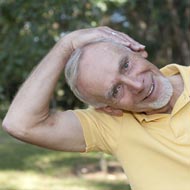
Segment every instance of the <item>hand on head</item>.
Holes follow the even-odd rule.
[[[76,49],[84,46],[91,42],[100,40],[107,39],[112,40],[118,43],[120,43],[128,47],[133,51],[138,52],[145,58],[147,58],[148,54],[145,50],[145,46],[136,41],[130,37],[128,35],[118,31],[112,29],[108,27],[103,26],[103,27],[92,28],[86,29],[77,30],[73,32],[72,32],[64,37],[64,43],[67,43],[70,53],[72,53],[72,51]]]

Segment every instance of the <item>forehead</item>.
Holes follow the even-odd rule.
[[[96,42],[89,44],[83,48],[84,52],[84,54],[86,57],[90,55],[94,55],[92,54],[95,53],[102,55],[116,55],[120,54],[124,51],[127,51],[125,50],[129,48],[127,48],[121,44],[110,41],[99,41],[101,42]]]
[[[82,68],[89,68],[93,67],[93,71],[95,66],[97,70],[101,68],[102,71],[103,67],[105,69],[111,68],[113,66],[110,64],[109,64],[110,62],[115,63],[117,63],[121,57],[122,56],[127,53],[127,48],[121,45],[113,43],[114,42],[103,42],[93,43],[85,47],[84,48],[82,57],[80,61],[80,67],[82,71]],[[114,67],[115,65],[115,64],[113,65]]]
[[[100,42],[102,43],[98,43],[90,45],[84,48],[84,51],[80,61],[79,70],[79,74],[77,84],[78,88],[87,96],[87,95],[91,95],[99,97],[103,97],[105,92],[110,86],[114,81],[115,76],[118,70],[119,64],[119,62],[124,55],[125,57],[127,53],[127,49],[122,46],[118,46],[114,44],[106,42]]]

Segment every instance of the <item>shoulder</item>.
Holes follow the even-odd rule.
[[[95,109],[91,107],[90,108],[84,109],[78,109],[73,111],[79,119],[80,121],[84,121],[85,120],[91,122],[95,122],[101,124],[101,123],[105,123],[109,125],[113,124],[114,123],[119,123],[121,124],[123,120],[123,116],[120,117],[116,116],[112,116],[106,113],[99,111],[98,111]]]
[[[73,111],[79,120],[82,126],[83,127],[88,126],[95,126],[101,130],[103,128],[109,131],[113,131],[112,132],[117,130],[118,133],[118,129],[124,127],[122,126],[133,125],[136,121],[134,115],[129,112],[126,112],[122,115],[124,116],[113,116],[103,112],[98,111],[95,109],[91,107],[87,109],[81,109],[75,110]]]

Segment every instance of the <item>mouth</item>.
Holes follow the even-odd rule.
[[[150,97],[154,90],[155,86],[155,85],[153,81],[148,92],[146,96],[143,100],[148,99],[146,98]]]

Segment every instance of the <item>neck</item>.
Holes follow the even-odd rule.
[[[182,93],[184,89],[184,83],[182,78],[180,74],[178,74],[173,76],[172,76],[168,78],[170,81],[173,87],[173,94],[169,103],[170,103],[171,108],[173,109],[174,106],[177,100]]]

